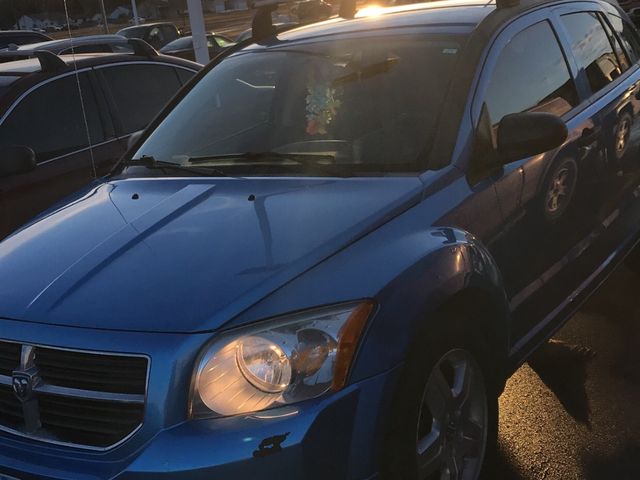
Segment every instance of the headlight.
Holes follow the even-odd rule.
[[[240,329],[221,336],[205,348],[197,364],[191,391],[191,417],[196,418],[242,414],[293,403],[319,396],[330,390],[339,390],[344,386],[361,334],[373,308],[371,301],[354,304],[343,305],[281,318],[252,327]]]

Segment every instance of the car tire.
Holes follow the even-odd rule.
[[[570,208],[577,189],[578,175],[578,166],[574,159],[570,157],[566,157],[558,160],[553,164],[546,176],[540,196],[542,216],[547,222],[554,223],[561,219]]]
[[[473,322],[466,321],[465,315],[455,311],[446,311],[434,325],[447,325],[446,330],[438,333],[432,331],[419,336],[409,353],[395,395],[382,457],[381,478],[387,480],[475,479],[492,477],[497,438],[498,408],[495,369],[487,345],[479,339],[483,336],[471,334],[469,327]]]

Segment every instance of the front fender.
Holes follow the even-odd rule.
[[[391,369],[403,361],[413,334],[419,326],[433,318],[433,313],[462,292],[473,290],[480,293],[489,300],[496,314],[490,321],[491,339],[495,341],[494,350],[506,355],[508,340],[508,306],[500,274],[490,254],[482,244],[469,233],[453,228],[424,226],[424,202],[416,206],[322,262],[261,301],[233,320],[228,327],[254,322],[288,313],[361,298],[374,298],[379,305],[367,328],[351,373],[351,381],[358,381]]]

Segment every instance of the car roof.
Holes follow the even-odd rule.
[[[92,35],[61,39],[28,44],[18,46],[16,49],[4,49],[5,52],[16,52],[20,53],[25,52],[32,52],[38,50],[46,50],[55,52],[67,49],[73,46],[80,46],[109,43],[126,43],[127,41],[126,37],[114,34],[108,35]]]
[[[446,0],[383,8],[364,8],[356,14],[355,19],[332,18],[322,22],[304,25],[287,31],[277,36],[281,40],[293,40],[321,36],[356,32],[364,30],[431,25],[444,25],[461,28],[469,31],[473,29],[485,18],[496,9],[495,2],[483,0]]]
[[[53,77],[70,73],[74,71],[74,57],[78,69],[108,65],[139,63],[161,63],[184,68],[197,72],[201,69],[202,65],[181,58],[163,55],[156,55],[148,57],[133,54],[105,53],[91,53],[87,54],[58,55],[67,65],[67,68],[51,72],[43,72],[38,58],[12,61],[0,64],[0,88],[3,92],[0,96],[0,106],[10,104],[17,98],[30,88]]]
[[[280,41],[293,41],[330,35],[399,27],[441,26],[450,28],[452,33],[472,32],[477,29],[492,32],[502,24],[526,11],[557,3],[573,3],[580,0],[522,0],[512,7],[497,9],[495,0],[443,0],[425,3],[421,3],[392,7],[363,8],[353,19],[332,18],[322,22],[309,24],[291,29],[277,36]],[[609,3],[619,9],[615,0],[586,0],[598,3]]]
[[[143,57],[131,54],[111,53],[86,53],[88,54],[62,55],[58,56],[67,64],[68,68],[73,66],[75,60],[75,65],[79,69],[101,65],[136,62],[156,62],[167,63],[196,71],[203,66],[193,62],[179,58],[165,55],[157,55],[149,57]],[[32,58],[0,63],[0,83],[4,86],[10,85],[21,79],[29,80],[37,76],[37,81],[42,80],[43,76],[52,75],[48,72],[42,72],[42,67],[38,58]],[[52,74],[57,75],[61,71],[57,71]]]

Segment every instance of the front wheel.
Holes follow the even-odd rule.
[[[395,398],[383,459],[382,478],[397,480],[477,480],[488,468],[495,449],[497,434],[497,394],[490,378],[490,368],[483,350],[469,341],[441,338],[433,332],[426,344],[415,347],[409,356]]]
[[[470,352],[462,349],[454,349],[444,354],[438,361],[432,370],[424,389],[416,426],[416,452],[418,467],[418,479],[475,479],[479,478],[487,446],[487,439],[489,428],[489,410],[486,387],[482,371]]]

